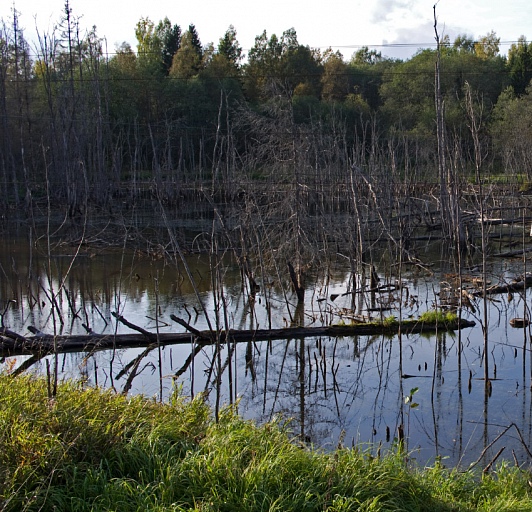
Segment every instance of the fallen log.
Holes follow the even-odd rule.
[[[161,345],[186,344],[196,343],[205,346],[216,342],[220,343],[277,340],[325,336],[336,337],[362,335],[396,334],[400,331],[404,333],[414,333],[456,330],[475,326],[475,322],[461,319],[462,321],[431,323],[415,320],[358,323],[317,327],[301,327],[274,329],[238,330],[221,331],[217,337],[210,331],[197,331],[193,333],[150,333],[149,340],[145,333],[119,334],[64,335],[52,335],[20,337],[16,340],[5,337],[0,337],[0,355],[7,356],[29,354],[33,355],[37,354],[44,355],[53,353],[54,349],[60,352],[80,352],[150,346],[156,343]]]
[[[512,257],[521,257],[525,254],[531,252],[532,252],[532,247],[527,247],[518,250],[512,251],[501,252],[496,254],[493,254],[493,257],[507,258]]]
[[[495,285],[490,287],[486,289],[486,294],[489,295],[500,294],[512,292],[517,292],[522,291],[526,288],[532,286],[532,275],[528,275],[523,279],[500,285]],[[478,296],[482,296],[483,292],[481,291],[477,291],[472,295]]]

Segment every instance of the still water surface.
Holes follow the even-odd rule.
[[[263,422],[279,416],[291,420],[292,430],[303,441],[331,450],[339,443],[372,443],[373,450],[391,448],[401,425],[413,458],[426,465],[441,457],[445,465],[470,465],[488,447],[479,464],[486,465],[503,446],[502,458],[524,464],[531,463],[526,448],[532,446],[532,357],[528,330],[510,328],[509,319],[524,316],[526,296],[495,296],[488,303],[489,370],[492,394],[487,397],[483,376],[482,300],[477,298],[463,315],[478,322],[476,327],[438,335],[366,336],[335,338],[323,337],[238,344],[217,348],[205,347],[192,359],[193,343],[148,350],[144,347],[110,351],[60,354],[58,361],[61,378],[83,378],[92,384],[166,400],[177,386],[188,397],[205,391],[214,407],[237,402],[240,415]],[[220,324],[235,329],[276,328],[298,323],[314,327],[348,320],[354,314],[368,314],[368,306],[394,307],[381,314],[413,318],[439,304],[445,264],[435,265],[430,273],[410,267],[402,272],[403,292],[394,289],[371,296],[367,294],[344,294],[353,289],[353,278],[342,257],[308,280],[305,303],[298,306],[295,296],[274,274],[264,278],[254,301],[250,301],[236,264],[223,264],[222,287],[214,292],[208,257],[190,256],[188,262],[197,290],[196,294],[181,264],[174,265],[130,251],[82,250],[74,259],[71,247],[57,248],[51,260],[29,246],[27,237],[11,237],[0,252],[0,298],[6,327],[28,336],[30,325],[46,333],[85,334],[84,324],[99,333],[131,333],[130,329],[116,322],[111,312],[118,312],[135,325],[154,332],[184,332],[183,328],[169,318],[172,313],[201,330],[208,326],[201,302],[214,326],[217,312]],[[490,264],[491,282],[523,273],[522,261]],[[4,359],[3,372],[17,368],[28,356],[17,356]],[[47,371],[44,358],[28,370],[39,373]],[[387,277],[379,271],[382,284],[395,284],[397,277]],[[513,423],[513,427],[490,446],[497,436]]]

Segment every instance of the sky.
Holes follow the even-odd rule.
[[[246,54],[253,45],[256,37],[266,30],[268,37],[275,33],[279,38],[286,29],[296,29],[299,43],[315,48],[339,50],[347,61],[362,45],[381,52],[383,56],[408,59],[419,49],[433,46],[435,42],[433,0],[329,0],[312,3],[307,0],[270,0],[260,3],[243,0],[189,0],[185,2],[162,0],[150,2],[143,0],[130,0],[123,2],[104,0],[69,0],[74,17],[80,18],[80,26],[84,31],[96,26],[98,35],[106,39],[108,52],[112,53],[116,47],[125,40],[136,50],[135,27],[140,18],[148,18],[156,23],[165,18],[185,29],[193,23],[203,45],[212,42],[216,45],[231,24],[236,29],[238,41]],[[524,34],[528,41],[532,41],[532,2],[528,0],[438,0],[436,7],[439,34],[449,36],[452,42],[458,34],[466,34],[476,39],[494,30],[501,41],[500,52],[506,54],[511,43]],[[51,32],[64,12],[64,0],[5,0],[0,8],[0,17],[10,26],[13,5],[19,13],[19,23],[30,43],[36,39],[36,26],[41,34]]]

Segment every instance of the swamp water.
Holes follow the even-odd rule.
[[[522,464],[530,464],[529,448],[532,444],[532,359],[529,330],[509,327],[510,318],[526,316],[528,297],[515,293],[513,297],[497,294],[488,301],[489,374],[491,386],[488,394],[483,378],[483,299],[477,298],[463,316],[476,322],[476,326],[458,332],[393,336],[319,337],[234,344],[204,347],[192,359],[193,342],[177,345],[60,354],[37,360],[27,371],[44,374],[57,363],[60,378],[83,378],[87,383],[167,400],[176,387],[188,397],[205,392],[214,408],[237,402],[240,415],[262,422],[275,418],[290,419],[291,430],[304,442],[329,450],[341,443],[371,443],[373,452],[391,448],[402,430],[412,458],[429,465],[440,457],[445,465],[466,467],[476,460],[485,467],[502,448],[501,457]],[[373,316],[415,317],[440,304],[442,283],[447,279],[445,263],[436,263],[430,272],[409,266],[401,273],[402,291],[389,285],[398,279],[379,273],[383,290],[377,294],[347,293],[353,290],[353,280],[345,259],[339,257],[322,274],[308,278],[304,304],[298,303],[292,291],[271,275],[251,302],[236,264],[224,265],[221,276],[222,287],[214,292],[208,257],[189,256],[188,264],[197,289],[197,295],[182,267],[127,251],[82,251],[74,258],[70,247],[49,259],[28,248],[28,238],[10,237],[0,251],[0,295],[5,327],[27,336],[31,325],[48,334],[85,334],[84,324],[97,333],[132,333],[130,329],[117,322],[111,313],[118,312],[131,323],[153,332],[185,332],[169,315],[174,314],[199,330],[209,327],[200,300],[214,328],[217,309],[221,326],[236,329],[278,328],[296,324],[316,327],[349,321],[354,314],[368,314],[368,308],[382,308],[384,312],[369,312]],[[489,268],[491,284],[524,273],[522,260],[490,263]],[[2,372],[15,372],[30,356],[18,355],[3,358]]]

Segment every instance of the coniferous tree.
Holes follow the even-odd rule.
[[[513,44],[509,50],[508,55],[508,67],[511,85],[516,95],[520,95],[524,94],[532,78],[532,43],[528,43],[525,36],[521,36],[518,40],[517,44]]]
[[[157,27],[157,32],[162,44],[162,61],[165,74],[168,75],[172,64],[173,57],[180,47],[181,35],[181,29],[179,25],[172,25],[167,16],[164,20],[160,21]]]
[[[243,57],[243,52],[242,48],[239,44],[236,37],[236,31],[232,25],[230,26],[224,35],[220,40],[218,46],[218,54],[224,56],[227,60],[234,68],[238,68],[239,64]]]
[[[188,30],[189,35],[190,33],[190,38],[189,40],[192,47],[196,52],[200,60],[200,62],[203,58],[203,50],[201,42],[198,34],[194,24],[190,24]]]

